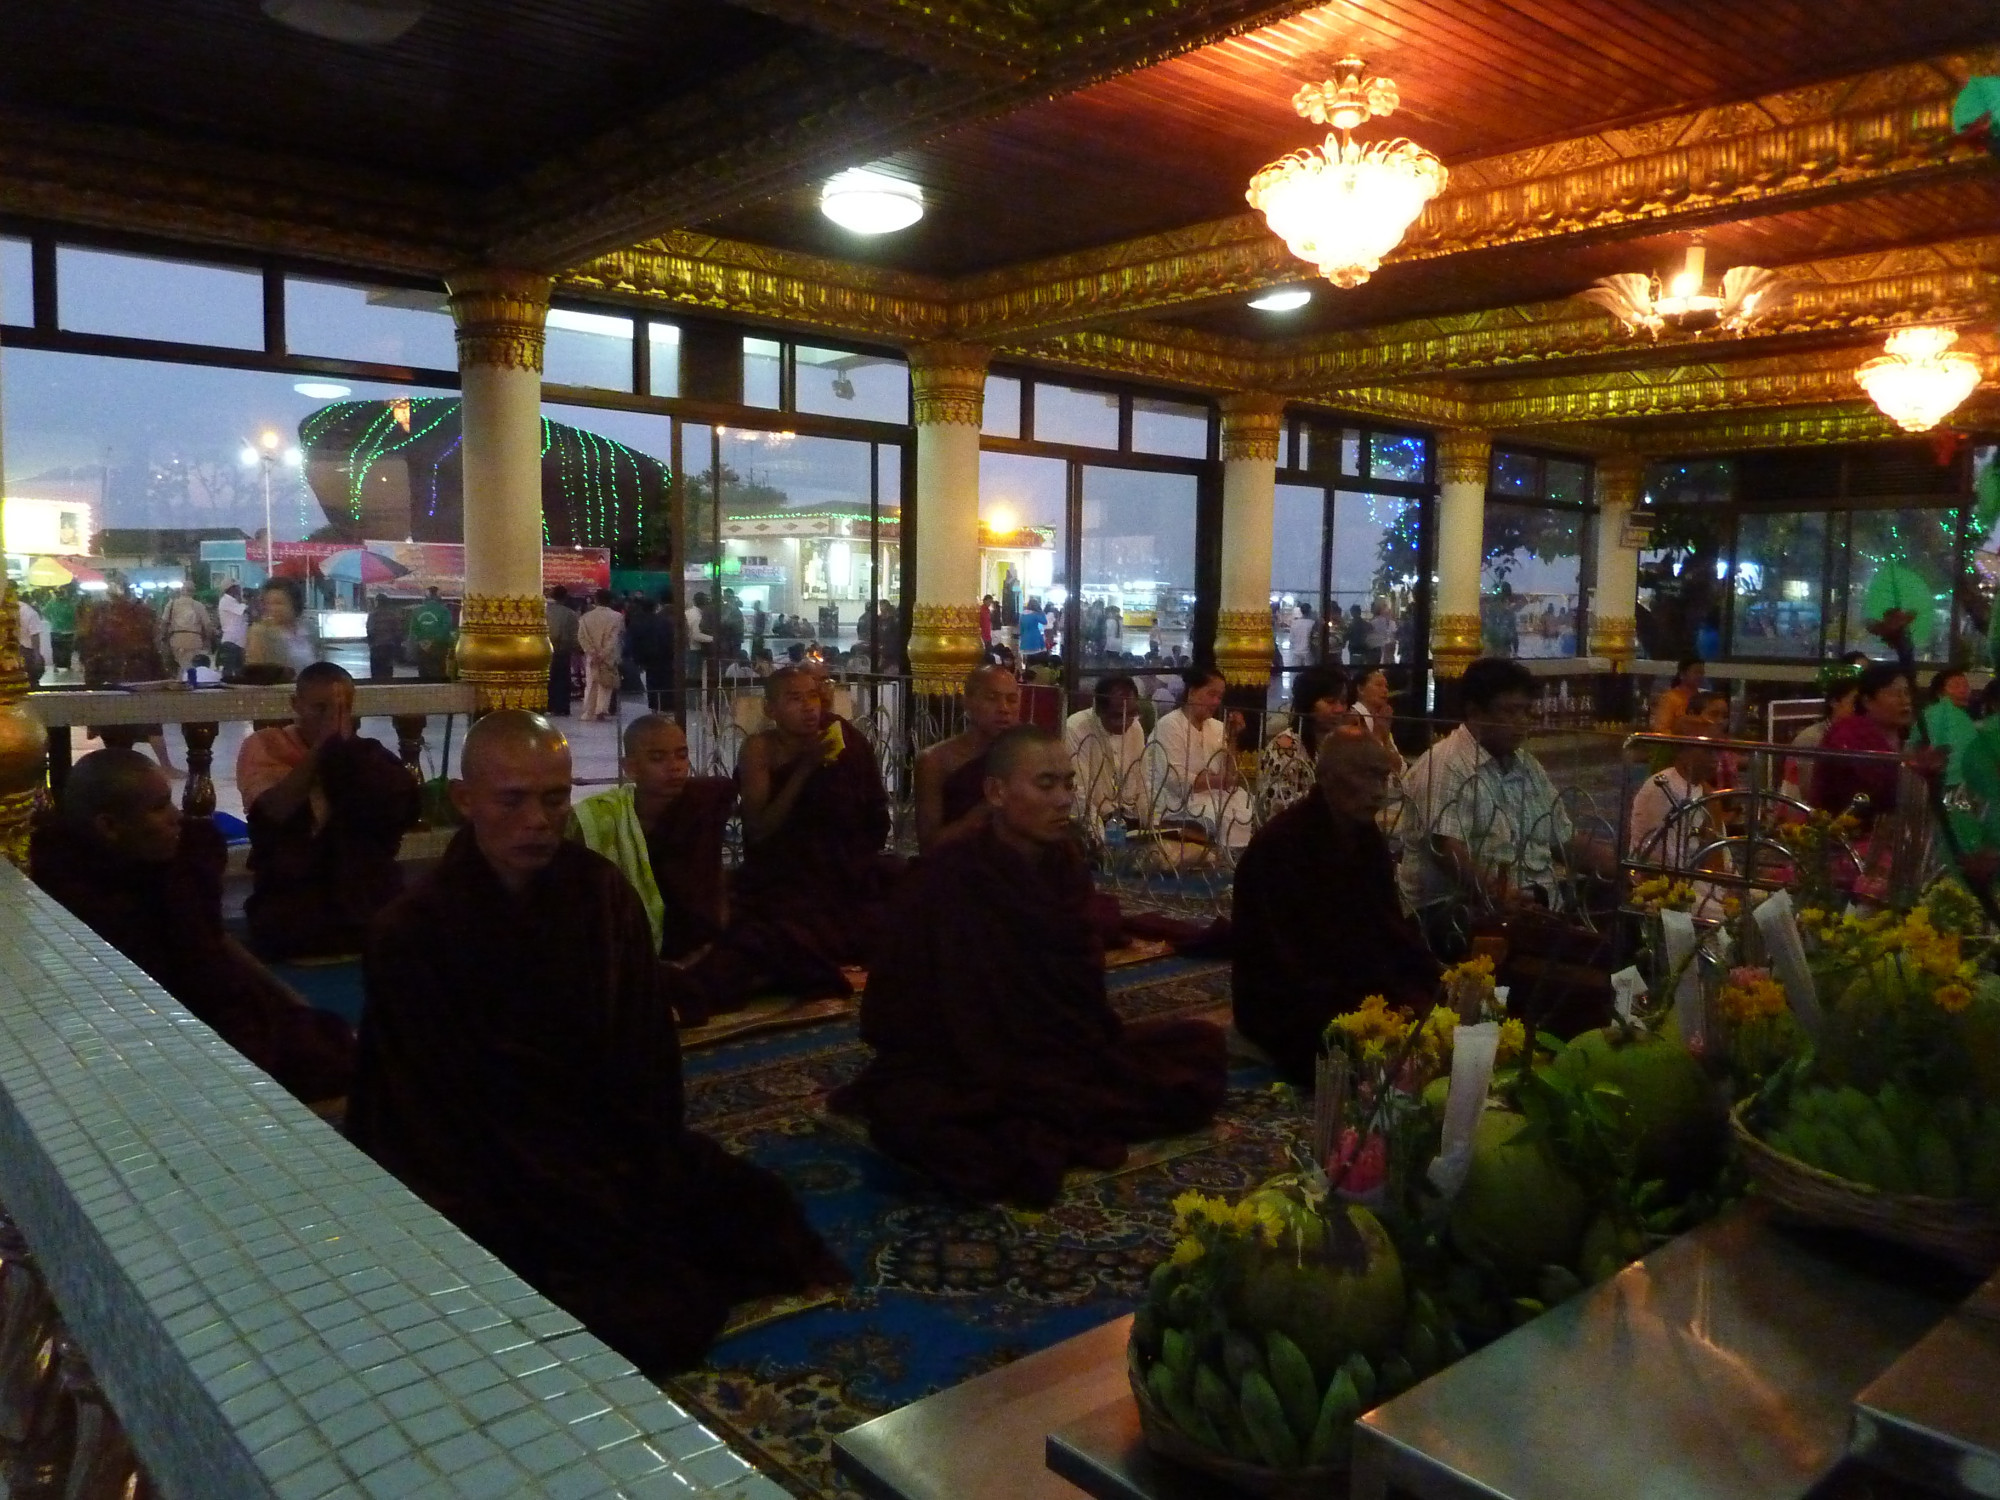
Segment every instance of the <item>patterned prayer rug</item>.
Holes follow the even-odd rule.
[[[1118,1170],[1072,1174],[1059,1201],[1042,1214],[963,1204],[879,1153],[823,1108],[826,1094],[858,1072],[868,1055],[849,1020],[704,1050],[686,1061],[690,1123],[783,1175],[856,1277],[856,1288],[837,1299],[800,1309],[744,1309],[703,1368],[668,1383],[677,1398],[799,1496],[853,1495],[832,1468],[831,1438],[851,1426],[1122,1315],[1135,1305],[1152,1267],[1170,1248],[1171,1200],[1188,1188],[1235,1194],[1288,1167],[1306,1124],[1296,1107],[1272,1092],[1267,1069],[1239,1068],[1221,1115],[1205,1132],[1138,1147]],[[1228,1015],[1228,968],[1172,959],[1113,973],[1113,1001],[1127,1018]]]

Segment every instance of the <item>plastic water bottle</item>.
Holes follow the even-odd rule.
[[[1117,852],[1122,851],[1127,841],[1127,827],[1125,818],[1120,814],[1114,814],[1105,820],[1103,831],[1103,843],[1108,852]]]

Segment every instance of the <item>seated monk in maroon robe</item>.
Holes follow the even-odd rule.
[[[615,862],[640,896],[656,934],[667,993],[682,1025],[701,1025],[713,1015],[741,1008],[760,989],[779,989],[795,995],[848,994],[852,988],[839,969],[792,942],[783,929],[767,922],[731,920],[723,871],[726,829],[737,802],[736,785],[726,777],[693,777],[685,731],[666,714],[646,714],[627,724],[623,737],[623,785],[588,798],[573,809],[568,835]]]
[[[1020,685],[1008,668],[987,665],[969,673],[962,688],[966,726],[961,732],[922,751],[915,762],[916,827],[919,852],[927,855],[943,841],[983,825],[986,819],[985,783],[987,755],[999,737],[1020,721]]]
[[[1115,1168],[1131,1143],[1185,1132],[1207,1122],[1223,1097],[1227,1080],[1224,1037],[1217,1027],[1202,1021],[1121,1022],[1108,1001],[1097,934],[1084,909],[1091,883],[1070,825],[1074,775],[1061,739],[1035,726],[1021,726],[1003,734],[988,753],[985,825],[948,840],[905,882],[890,931],[862,999],[861,1033],[877,1054],[859,1078],[833,1096],[834,1109],[864,1118],[875,1145],[969,1198],[1045,1206],[1055,1199],[1069,1167]]]
[[[783,667],[764,680],[765,706],[774,726],[750,737],[738,760],[746,848],[734,891],[737,919],[779,928],[789,941],[834,964],[867,964],[875,945],[893,864],[881,852],[892,827],[887,798],[872,747],[851,725],[824,717],[817,682],[804,670]]]
[[[1441,968],[1425,946],[1415,922],[1403,910],[1392,857],[1374,817],[1386,803],[1396,756],[1374,739],[1358,732],[1323,737],[1317,755],[1317,789],[1278,815],[1254,836],[1235,870],[1232,923],[1234,1020],[1238,1031],[1270,1055],[1282,1077],[1310,1087],[1327,1023],[1378,993],[1395,1005],[1424,1007],[1433,999]]]
[[[485,717],[470,731],[452,801],[466,819],[433,874],[380,914],[366,953],[367,1002],[347,1132],[358,1145],[542,1292],[651,1374],[696,1363],[736,1302],[848,1279],[779,1179],[686,1129],[678,1044],[645,909],[612,863],[563,836],[570,812],[571,763],[566,739],[539,715],[505,710]]]
[[[129,749],[107,749],[82,757],[71,771],[54,814],[41,818],[30,839],[30,873],[34,881],[251,1061],[308,1104],[337,1098],[349,1091],[355,1036],[343,1018],[311,1008],[225,932],[220,911],[226,850],[212,820],[181,818],[165,775],[153,761]]]
[[[420,792],[408,770],[388,748],[355,732],[353,679],[334,663],[315,662],[302,669],[293,688],[293,724],[264,729],[247,736],[238,756],[237,777],[250,832],[253,889],[244,907],[252,945],[273,961],[358,954],[374,915],[403,889],[397,854],[402,836],[419,818]]]

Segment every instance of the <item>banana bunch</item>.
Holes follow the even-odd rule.
[[[1230,1325],[1221,1305],[1180,1280],[1171,1262],[1157,1269],[1147,1300],[1136,1313],[1127,1356],[1135,1388],[1143,1386],[1154,1408],[1193,1442],[1222,1456],[1278,1470],[1342,1465],[1347,1461],[1354,1419],[1466,1353],[1452,1321],[1420,1290],[1411,1299],[1400,1349],[1375,1363],[1356,1350],[1322,1382],[1298,1344],[1280,1330],[1266,1330],[1261,1337]]]
[[[2000,1103],[1980,1103],[1962,1095],[1933,1099],[1890,1083],[1872,1097],[1851,1085],[1836,1088],[1820,1085],[1794,1091],[1784,1122],[1763,1137],[1775,1150],[1844,1179],[1893,1194],[2000,1204]]]

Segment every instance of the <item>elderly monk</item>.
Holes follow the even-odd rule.
[[[1224,1038],[1218,1027],[1199,1021],[1120,1022],[1107,999],[1098,934],[1084,908],[1091,881],[1070,825],[1075,777],[1061,738],[1035,726],[1004,731],[987,752],[984,797],[979,823],[940,845],[906,884],[862,1002],[861,1033],[877,1054],[860,1078],[834,1095],[833,1108],[865,1118],[875,1145],[969,1198],[1045,1206],[1057,1196],[1067,1168],[1119,1166],[1130,1143],[1183,1132],[1206,1122],[1223,1098],[1226,1080]]]
[[[774,924],[819,957],[836,964],[865,963],[872,952],[888,875],[882,852],[891,824],[887,798],[872,747],[850,724],[824,715],[818,682],[805,670],[786,666],[764,680],[765,708],[773,726],[746,740],[738,762],[746,849],[735,887],[739,910],[746,920]]]
[[[55,812],[37,825],[30,844],[30,873],[37,883],[225,1040],[306,1103],[345,1095],[353,1066],[354,1034],[341,1017],[312,1009],[225,932],[220,911],[226,850],[212,820],[181,819],[166,777],[151,760],[129,749],[106,749],[79,759],[65,785]]]
[[[563,836],[570,812],[571,762],[567,740],[541,716],[517,710],[489,714],[469,732],[452,802],[466,820],[431,876],[381,913],[366,953],[367,1004],[347,1130],[357,1145],[649,1374],[681,1369],[698,1360],[735,1302],[847,1279],[779,1180],[685,1128],[679,1051],[646,911],[617,866]]]
[[[393,751],[356,733],[353,678],[333,662],[315,662],[301,669],[292,694],[293,723],[257,731],[245,739],[237,760],[237,780],[250,830],[253,889],[244,907],[252,945],[272,961],[360,953],[372,917],[403,889],[397,854],[402,836],[419,816],[420,792],[413,778]]]
[[[1020,686],[1009,668],[987,665],[968,674],[963,687],[966,727],[961,732],[922,751],[915,763],[916,828],[920,853],[929,854],[944,841],[980,827],[987,819],[985,758],[999,737],[1019,722]]]
[[[1281,1076],[1309,1087],[1325,1029],[1331,1018],[1358,1007],[1368,995],[1382,994],[1393,1004],[1420,1004],[1433,993],[1441,971],[1400,902],[1394,862],[1374,818],[1388,800],[1390,781],[1401,765],[1394,751],[1362,733],[1336,733],[1322,738],[1316,760],[1317,791],[1274,817],[1252,840],[1236,867],[1233,915],[1233,1001],[1236,1030],[1270,1055]]]

